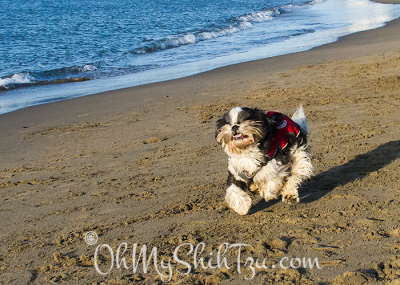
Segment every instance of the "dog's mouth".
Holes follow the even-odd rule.
[[[247,138],[248,138],[248,136],[243,134],[237,134],[233,136],[232,139],[233,140],[241,140]]]

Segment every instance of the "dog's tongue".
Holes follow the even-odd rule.
[[[238,140],[243,138],[243,134],[238,134],[233,137],[235,139],[233,140]]]

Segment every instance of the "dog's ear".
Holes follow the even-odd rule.
[[[264,128],[266,132],[266,137],[264,138],[268,139],[272,138],[272,134],[276,131],[276,126],[278,126],[276,122],[272,119],[268,117],[267,118],[267,114],[265,111],[259,110],[263,113],[259,115],[263,116],[262,117],[262,121],[264,122]]]
[[[266,134],[265,139],[268,139],[272,137],[272,134],[276,128],[276,122],[267,117],[267,115],[266,111],[256,108],[247,108],[249,112],[254,119],[255,120],[261,122],[263,122],[263,127],[265,134]]]
[[[281,117],[275,114],[271,117],[269,117],[265,116],[266,123],[267,123],[272,131],[272,132],[276,132],[277,130],[277,126],[281,125],[282,124],[282,120]]]
[[[229,115],[228,114],[224,114],[221,118],[217,120],[216,127],[215,138],[219,144],[223,143],[217,139],[217,138],[220,133],[222,129],[227,123],[227,118],[225,118]]]
[[[219,134],[220,133],[222,128],[224,124],[224,121],[222,117],[221,119],[217,120],[216,129],[215,136],[215,138],[216,140]],[[220,142],[218,141],[217,139],[218,142],[219,144]]]

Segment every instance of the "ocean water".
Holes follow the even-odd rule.
[[[301,51],[337,40],[341,36],[364,30],[376,28],[400,16],[400,5],[386,5],[364,0],[259,0],[189,0],[185,1],[171,0],[116,0],[68,0],[60,1],[38,0],[34,1],[18,0],[8,1],[0,0],[2,7],[0,14],[0,114],[29,106],[111,90],[187,76],[231,64]]]

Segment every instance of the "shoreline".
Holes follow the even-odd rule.
[[[205,73],[222,68],[231,66],[235,66],[239,64],[253,62],[261,60],[266,60],[270,58],[276,58],[291,54],[287,54],[258,59],[236,63],[232,63],[228,65],[214,68],[207,71],[198,71],[194,74],[176,78],[168,79],[164,79],[169,77],[163,70],[158,76],[162,77],[161,81],[159,81],[148,83],[140,83],[139,85],[129,86],[129,84],[123,83],[120,78],[125,78],[124,81],[128,80],[129,76],[133,76],[135,74],[129,74],[118,77],[112,77],[103,79],[99,79],[99,82],[89,80],[85,77],[83,81],[89,81],[84,85],[75,85],[69,92],[65,93],[56,88],[60,88],[60,84],[42,84],[51,86],[49,90],[38,90],[41,92],[42,98],[37,98],[37,102],[32,102],[29,104],[38,104],[20,108],[22,109],[29,108],[29,107],[78,98],[86,96],[92,96],[101,93],[108,92],[152,84],[158,83],[190,77]],[[305,52],[329,45],[339,41],[343,38],[351,35],[371,31],[369,30],[359,32],[354,32],[346,36],[340,36],[335,42],[329,43],[314,47],[308,50],[295,52],[294,54]],[[20,97],[22,98],[27,97],[30,91],[26,92],[28,90],[22,89],[20,96],[17,92],[19,89],[9,90],[16,98]],[[399,0],[389,1],[384,0],[382,1],[370,1],[382,4],[400,4]],[[61,92],[58,96],[58,98],[51,98],[54,94],[56,89]],[[384,23],[383,27],[371,29],[374,30],[385,27],[388,23],[396,20],[397,19]],[[17,101],[15,103],[16,106],[24,104]],[[145,75],[138,73],[139,78],[145,77]],[[103,91],[101,90],[106,90],[108,85],[111,90]],[[9,111],[4,114],[20,110],[18,109],[13,111]],[[118,83],[107,83],[107,81],[111,82],[114,81]],[[89,91],[92,87],[96,91]],[[73,81],[76,79],[65,79]],[[157,76],[153,74],[149,77]],[[81,95],[91,93],[93,93],[88,95]],[[135,83],[136,79],[132,78]],[[103,83],[102,80],[106,80]],[[130,87],[123,87],[128,86]]]
[[[85,98],[90,98],[91,103],[94,103],[92,99],[97,96],[102,97],[119,93],[126,94],[130,92],[135,92],[135,96],[140,96],[136,99],[142,100],[145,98],[139,94],[143,90],[154,87],[157,91],[160,85],[169,85],[178,84],[189,85],[195,82],[200,86],[205,85],[198,81],[206,80],[215,75],[234,73],[239,79],[241,76],[239,69],[245,69],[250,72],[255,76],[257,72],[278,72],[285,69],[293,68],[304,65],[309,65],[333,61],[346,60],[371,54],[384,53],[390,50],[394,50],[398,41],[393,37],[389,36],[395,32],[396,27],[400,26],[400,17],[395,20],[385,23],[385,26],[378,28],[355,33],[341,37],[337,41],[319,46],[306,51],[288,54],[262,59],[234,64],[217,68],[212,70],[181,78],[147,84],[114,90],[107,91],[94,94],[36,105],[1,114],[0,119],[8,120],[8,117],[13,117],[15,113],[28,112],[30,116],[34,115],[36,108],[40,114],[48,114],[59,113],[58,111],[52,112],[50,105],[55,107],[64,102],[69,102],[68,107],[81,105],[79,100],[85,101]],[[385,4],[400,4],[400,0],[380,0],[375,2]],[[89,112],[92,104],[86,106]],[[381,46],[381,42],[385,42],[385,47]]]
[[[132,245],[147,245],[148,253],[155,246],[160,259],[168,260],[176,248],[185,243],[193,245],[205,244],[204,261],[215,266],[215,260],[207,261],[223,243],[249,245],[242,255],[243,265],[247,258],[263,258],[268,269],[256,270],[252,281],[246,279],[253,275],[247,265],[239,273],[235,264],[239,254],[232,248],[225,256],[232,269],[193,268],[189,275],[183,275],[187,268],[179,268],[172,264],[174,271],[170,284],[279,284],[284,281],[299,284],[395,284],[400,274],[400,227],[398,223],[400,199],[399,167],[400,163],[399,97],[400,83],[400,18],[380,28],[348,35],[335,42],[303,52],[232,65],[184,78],[95,94],[26,108],[0,115],[0,220],[2,244],[0,248],[0,284],[36,284],[53,283],[156,284],[161,282],[159,274],[152,269],[142,274],[133,274],[132,270],[111,270],[110,274],[102,275],[95,269],[94,253],[99,244],[109,245],[114,251],[124,242],[128,245],[126,260],[131,266],[130,252]],[[255,194],[249,215],[240,216],[230,210],[224,202],[227,171],[227,157],[214,138],[216,120],[232,107],[246,106],[279,111],[291,116],[302,103],[312,130],[310,141],[315,176],[300,186],[300,204],[288,205],[279,200],[266,202]],[[290,258],[300,260],[307,258],[318,261],[321,268],[288,268]],[[84,241],[88,231],[98,234],[98,245],[91,245]],[[101,272],[108,272],[110,257],[101,255]],[[286,267],[278,268],[283,259]],[[181,258],[186,258],[182,247]]]

